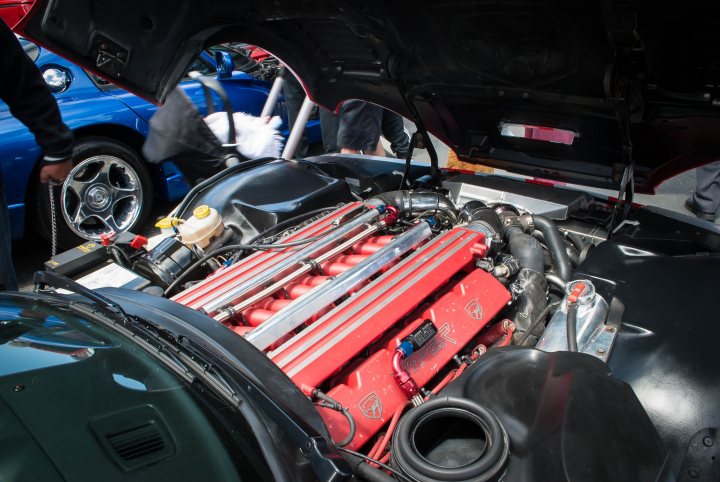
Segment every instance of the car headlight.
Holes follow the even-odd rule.
[[[43,70],[42,75],[51,92],[56,93],[64,92],[70,85],[71,81],[71,77],[69,73],[61,68],[50,67]]]

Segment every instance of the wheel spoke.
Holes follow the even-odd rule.
[[[130,199],[133,201],[137,202],[138,196],[134,191],[130,192],[122,191],[116,191],[112,193],[112,201],[111,205],[114,206],[119,202],[126,199]]]
[[[109,186],[110,184],[110,170],[112,166],[112,162],[106,159],[100,159],[98,162],[103,164],[91,182],[94,183],[100,183]]]
[[[80,200],[82,200],[90,184],[88,182],[77,180],[75,177],[67,181],[67,188],[73,192]]]
[[[134,193],[138,190],[137,186],[131,184],[128,186],[113,186],[114,189],[120,192]]]
[[[111,210],[105,213],[101,218],[104,223],[108,229],[107,231],[113,231],[117,233],[121,231],[121,229],[118,224]]]
[[[76,211],[72,217],[72,221],[76,226],[80,226],[90,215],[90,213],[86,212],[81,202],[76,210]]]

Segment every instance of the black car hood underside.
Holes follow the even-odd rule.
[[[632,151],[637,191],[650,193],[661,181],[684,170],[720,158],[720,95],[719,2],[689,0],[680,5],[668,0],[584,0],[384,1],[208,0],[39,0],[30,16],[19,28],[24,34],[77,63],[153,101],[162,101],[180,80],[196,54],[206,45],[234,39],[262,46],[283,60],[304,82],[314,101],[333,108],[347,98],[360,98],[386,107],[412,119],[420,117],[428,129],[465,159],[525,174],[601,187],[617,187]],[[503,121],[572,130],[578,136],[571,146],[499,135]]]

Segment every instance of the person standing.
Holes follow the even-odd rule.
[[[701,167],[696,170],[696,189],[692,196],[685,201],[685,207],[694,214],[698,218],[710,221],[714,221],[720,208],[720,161],[717,161]]]
[[[40,182],[63,181],[72,169],[73,133],[63,122],[56,102],[35,63],[27,56],[15,35],[4,22],[0,20],[0,97],[9,107],[11,114],[29,128],[43,152],[44,156],[39,173]],[[11,240],[8,209],[0,174],[0,289],[17,290],[17,280],[11,256]]]
[[[341,153],[355,154],[360,153],[368,155],[385,156],[385,151],[380,141],[380,135],[384,136],[391,144],[392,151],[399,158],[404,158],[409,150],[410,142],[410,135],[404,127],[403,119],[400,115],[373,104],[358,100],[344,101],[340,109],[338,119],[337,145]]]

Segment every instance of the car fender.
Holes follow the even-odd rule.
[[[8,204],[12,229],[12,238],[21,238],[24,231],[26,192],[36,182],[31,178],[37,171],[43,153],[29,129],[11,115],[6,105],[2,104],[0,108],[0,130],[2,134],[4,147],[1,167],[5,186],[4,191]],[[98,125],[113,126],[122,126],[133,130],[145,137],[148,131],[148,124],[114,97],[91,89],[71,90],[57,97],[63,121],[75,132],[90,127],[97,129]]]

